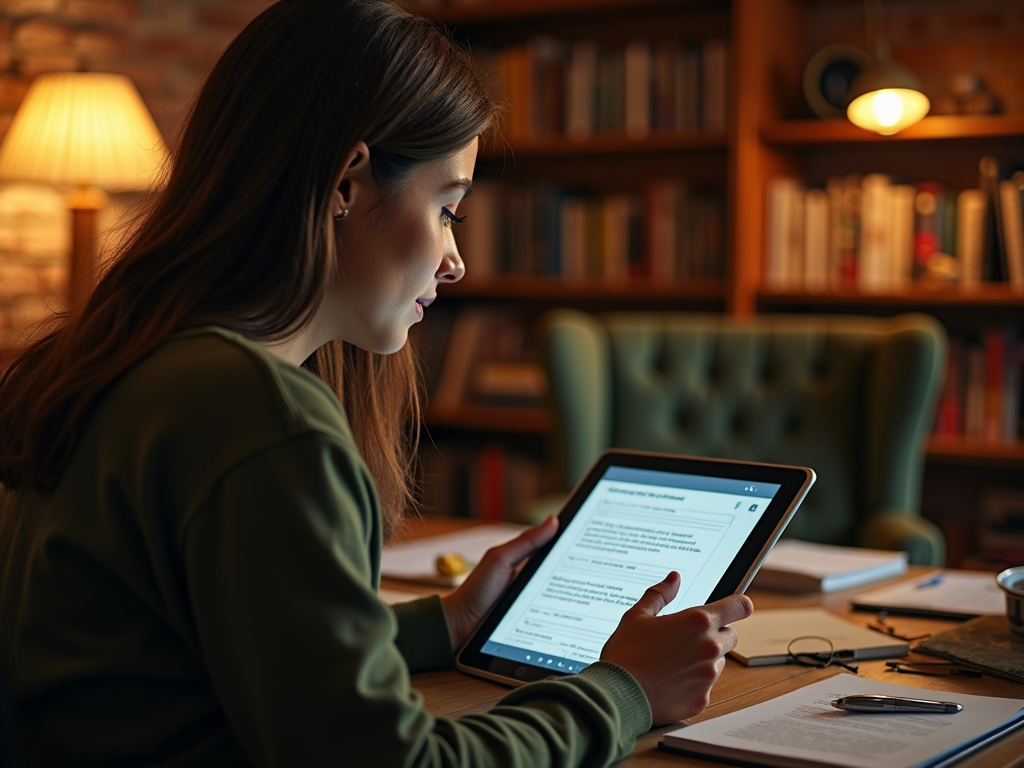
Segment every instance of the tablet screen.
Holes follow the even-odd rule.
[[[706,603],[781,487],[778,483],[689,474],[613,465],[606,468],[539,567],[479,648],[486,655],[557,672],[574,673],[598,660],[603,646],[617,626],[622,614],[640,598],[647,588],[663,580],[674,569],[683,577],[678,595],[661,613],[670,613]]]

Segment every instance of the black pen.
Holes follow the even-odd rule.
[[[832,700],[831,705],[836,708],[850,712],[867,713],[934,713],[953,714],[962,711],[962,705],[953,702],[908,698],[877,694],[866,694],[862,695],[850,695]]]

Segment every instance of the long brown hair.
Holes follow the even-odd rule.
[[[53,329],[27,348],[0,380],[0,482],[12,491],[26,487],[45,494],[53,490],[71,459],[92,407],[110,385],[173,334],[190,326],[221,325],[258,340],[274,340],[308,323],[321,298],[335,254],[330,192],[347,150],[360,139],[370,145],[372,173],[384,189],[399,192],[417,164],[447,157],[493,127],[497,110],[468,54],[428,21],[380,0],[283,0],[264,11],[229,45],[195,100],[180,137],[166,186],[83,307],[57,319]],[[304,365],[329,383],[345,403],[358,443],[378,486],[388,532],[412,497],[408,470],[420,414],[415,361],[408,346],[394,355],[380,356],[334,342],[318,350]]]

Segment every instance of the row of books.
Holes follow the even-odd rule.
[[[542,406],[547,394],[547,380],[536,350],[530,320],[524,315],[511,311],[470,307],[457,312],[437,311],[432,306],[429,320],[415,327],[414,345],[421,360],[430,404],[435,413],[455,413],[464,405],[495,406]]]
[[[460,206],[459,213],[468,217],[454,232],[470,280],[500,274],[552,274],[571,279],[593,277],[620,280],[629,277],[672,279],[691,277],[720,277],[724,272],[724,202],[720,194],[691,190],[686,183],[675,178],[650,182],[641,194],[588,194],[547,184],[520,186],[481,181],[475,185],[473,195]]]
[[[888,175],[877,173],[830,178],[824,188],[807,188],[797,179],[781,177],[771,180],[767,192],[767,240],[765,282],[770,289],[819,291],[852,287],[865,293],[896,292],[915,282],[958,283],[968,287],[984,281],[1007,281],[1024,290],[1024,173],[1017,172],[1003,179],[993,170],[1000,165],[992,157],[982,160],[982,184],[976,189],[948,190],[933,181],[914,184],[896,183]]]
[[[474,53],[482,69],[490,76],[495,87],[494,97],[508,102],[505,137],[513,141],[559,136],[582,139],[601,133],[625,134],[639,140],[654,132],[724,131],[726,126],[728,42],[717,38],[696,46],[672,41],[635,40],[623,45],[608,45],[584,38],[569,42],[537,35],[523,44],[501,49],[475,48]]]
[[[939,400],[934,432],[938,436],[962,436],[990,440],[1014,440],[1024,437],[1024,339],[1019,326],[1009,325],[1003,327],[985,329],[978,337],[951,336],[944,385]]]
[[[480,446],[446,442],[438,445],[428,443],[421,449],[420,460],[422,502],[426,512],[496,521],[506,520],[541,497],[545,489],[544,468],[535,454],[512,450],[500,443],[486,443]]]
[[[988,490],[983,494],[980,507],[981,517],[981,524],[978,530],[978,553],[986,562],[1004,564],[1008,567],[1024,562],[1024,492],[1019,489],[994,488]]]

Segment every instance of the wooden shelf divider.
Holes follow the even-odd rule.
[[[454,409],[441,409],[434,407],[428,407],[425,420],[428,427],[463,429],[481,431],[495,431],[524,434],[545,434],[550,430],[554,422],[554,415],[549,409],[541,407],[483,406],[466,404]]]
[[[814,144],[909,141],[953,139],[957,140],[1008,137],[1019,137],[1024,134],[1024,115],[982,115],[978,116],[931,116],[893,136],[882,136],[855,126],[846,119],[814,120],[786,120],[770,122],[761,129],[761,137],[764,143],[778,145],[810,145]]]
[[[532,139],[495,142],[481,150],[480,162],[503,162],[507,159],[516,158],[583,156],[631,155],[645,153],[696,151],[715,149],[727,150],[728,138],[724,131],[709,131],[669,132],[653,132],[642,138],[617,133],[597,134],[582,139],[564,135],[554,135]]]
[[[1012,308],[1017,307],[1024,309],[1024,291],[1014,288],[1007,283],[982,283],[974,287],[965,287],[957,285],[939,286],[913,285],[906,290],[895,293],[864,293],[849,289],[823,292],[783,291],[773,291],[763,290],[758,293],[758,303],[764,306],[797,305],[868,306],[885,305],[914,306],[976,306]]]
[[[639,298],[693,300],[725,300],[725,281],[713,279],[701,279],[658,282],[643,278],[615,281],[599,278],[573,279],[544,275],[501,275],[491,278],[469,279],[441,287],[441,295],[476,299],[499,298],[537,298],[596,299]]]
[[[926,455],[929,461],[937,463],[947,463],[998,466],[1011,465],[1024,469],[1024,440],[991,440],[958,436],[940,437],[933,436],[928,441]]]

